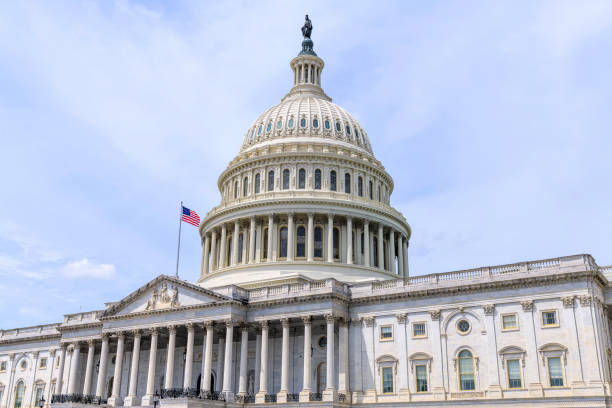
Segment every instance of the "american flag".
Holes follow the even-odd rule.
[[[193,210],[191,210],[183,206],[182,207],[182,215],[181,220],[198,227],[200,222],[200,218],[198,214]]]

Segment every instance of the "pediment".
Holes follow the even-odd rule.
[[[228,301],[232,299],[209,290],[181,280],[177,278],[164,275],[161,275],[145,285],[127,296],[120,301],[112,303],[104,312],[102,317],[127,315],[148,312],[158,312],[169,311],[182,308]]]

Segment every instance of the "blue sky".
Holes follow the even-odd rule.
[[[294,2],[30,1],[0,3],[0,327],[4,329],[59,321],[67,313],[103,308],[104,302],[118,300],[156,276],[175,272],[178,206],[181,200],[203,215],[218,202],[217,177],[237,152],[244,133],[261,112],[280,101],[291,85],[290,59],[299,51],[304,13],[313,20],[315,50],[326,61],[322,85],[333,100],[353,114],[368,131],[375,153],[396,181],[391,203],[404,213],[414,232],[410,244],[410,271],[415,275],[590,252],[600,265],[612,264],[612,163],[612,75],[612,1],[464,1]],[[196,229],[184,224],[180,277],[194,282],[199,275],[200,245]]]

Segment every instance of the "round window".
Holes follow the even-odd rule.
[[[457,328],[460,333],[465,334],[469,332],[470,328],[470,323],[466,320],[460,320],[457,324]]]
[[[318,344],[320,348],[325,348],[327,345],[327,340],[326,336],[319,337]]]
[[[331,126],[329,120],[325,120],[324,125],[325,129],[329,130]]]
[[[294,120],[291,118],[290,120],[289,118],[288,125],[289,128],[293,128],[294,124]]]
[[[306,119],[304,118],[303,117],[300,121],[300,126],[303,128],[307,127],[306,126]]]
[[[282,120],[278,120],[277,124],[277,128],[279,131],[282,127]]]
[[[314,118],[316,119],[313,119],[313,128],[318,128],[319,126],[319,124],[318,119]]]

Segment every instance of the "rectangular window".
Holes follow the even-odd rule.
[[[1,363],[0,361],[0,372],[2,372],[6,371],[7,365],[6,361],[2,361]]]
[[[542,322],[544,327],[553,327],[558,326],[557,313],[556,311],[546,311],[542,312]]]
[[[502,315],[502,329],[505,330],[512,330],[517,329],[517,315],[515,314],[505,314],[507,315]]]
[[[40,407],[41,404],[40,403],[43,396],[44,388],[40,386],[36,388],[35,405],[35,407]]]
[[[417,365],[415,366],[416,378],[416,391],[419,392],[428,392],[427,373],[427,366],[425,365]]]
[[[413,337],[426,337],[426,327],[424,322],[418,322],[412,324],[413,332]]]
[[[561,363],[561,357],[548,357],[548,366],[550,386],[553,387],[563,387],[563,379]]]
[[[389,394],[394,392],[393,375],[393,367],[383,367],[382,370],[382,382],[383,394]]]
[[[44,369],[47,367],[47,358],[42,358],[41,357],[40,364],[39,368]]]
[[[517,359],[513,360],[507,360],[508,383],[508,387],[512,389],[517,388],[521,388],[522,386],[521,380],[520,365],[520,361]]]
[[[380,341],[386,341],[393,340],[393,328],[390,324],[389,326],[381,326],[380,329]]]

